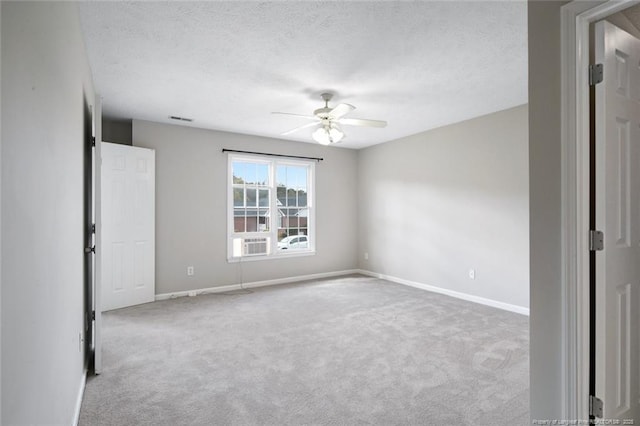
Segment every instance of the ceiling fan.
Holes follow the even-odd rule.
[[[354,118],[344,118],[344,116],[356,108],[350,104],[342,103],[332,108],[327,105],[333,96],[331,93],[324,93],[320,95],[325,102],[325,106],[314,111],[313,115],[304,115],[280,112],[275,112],[272,114],[280,114],[298,117],[313,120],[313,122],[298,127],[281,134],[284,136],[309,127],[319,126],[312,134],[312,138],[317,142],[323,145],[329,145],[339,142],[345,136],[338,124],[371,127],[384,127],[387,125],[386,121]]]

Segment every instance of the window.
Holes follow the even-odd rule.
[[[229,155],[228,246],[228,257],[230,261],[246,258],[262,259],[307,254],[315,253],[314,228],[315,213],[313,191],[315,162],[283,159],[276,159],[253,156]]]

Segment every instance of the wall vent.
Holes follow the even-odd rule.
[[[169,116],[170,119],[179,121],[192,122],[193,120],[194,119],[182,117],[176,116]]]

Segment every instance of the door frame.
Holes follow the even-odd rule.
[[[589,411],[589,391],[590,297],[589,266],[589,209],[590,147],[589,82],[588,67],[590,63],[590,24],[639,3],[639,0],[611,0],[592,2],[575,0],[561,7],[561,143],[562,257],[561,261],[562,275],[561,287],[562,291],[562,414],[565,419],[587,419]]]
[[[93,373],[95,364],[94,337],[95,324],[94,319],[95,263],[95,204],[94,200],[95,182],[95,130],[94,107],[85,96],[84,102],[83,125],[83,197],[84,257],[83,261],[84,277],[84,349],[85,367],[89,373]]]
[[[96,94],[94,114],[95,132],[95,163],[94,167],[95,173],[94,186],[95,214],[95,225],[96,231],[94,236],[94,240],[96,249],[95,262],[94,295],[94,310],[95,314],[94,327],[94,374],[101,374],[102,370],[102,320],[101,316],[102,312],[101,294],[102,288],[101,276],[102,272],[102,254],[100,250],[102,242],[102,221],[101,208],[102,204],[101,185],[101,170],[102,162],[101,153],[102,131],[102,99],[100,95]]]

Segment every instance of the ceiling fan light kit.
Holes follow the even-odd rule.
[[[336,124],[332,123],[331,124],[322,126],[316,129],[312,134],[312,138],[317,142],[322,145],[328,145],[340,142],[344,136],[344,134],[339,128]]]
[[[324,107],[315,110],[313,116],[278,112],[273,113],[278,114],[289,115],[312,120],[315,122],[303,125],[283,133],[282,135],[288,135],[302,129],[318,125],[317,129],[313,131],[312,136],[313,140],[323,145],[328,145],[338,143],[346,136],[337,123],[348,125],[370,127],[386,127],[386,121],[350,118],[342,118],[347,114],[355,109],[353,105],[342,103],[332,108],[327,105],[333,96],[331,93],[323,93],[321,96],[325,103]]]

